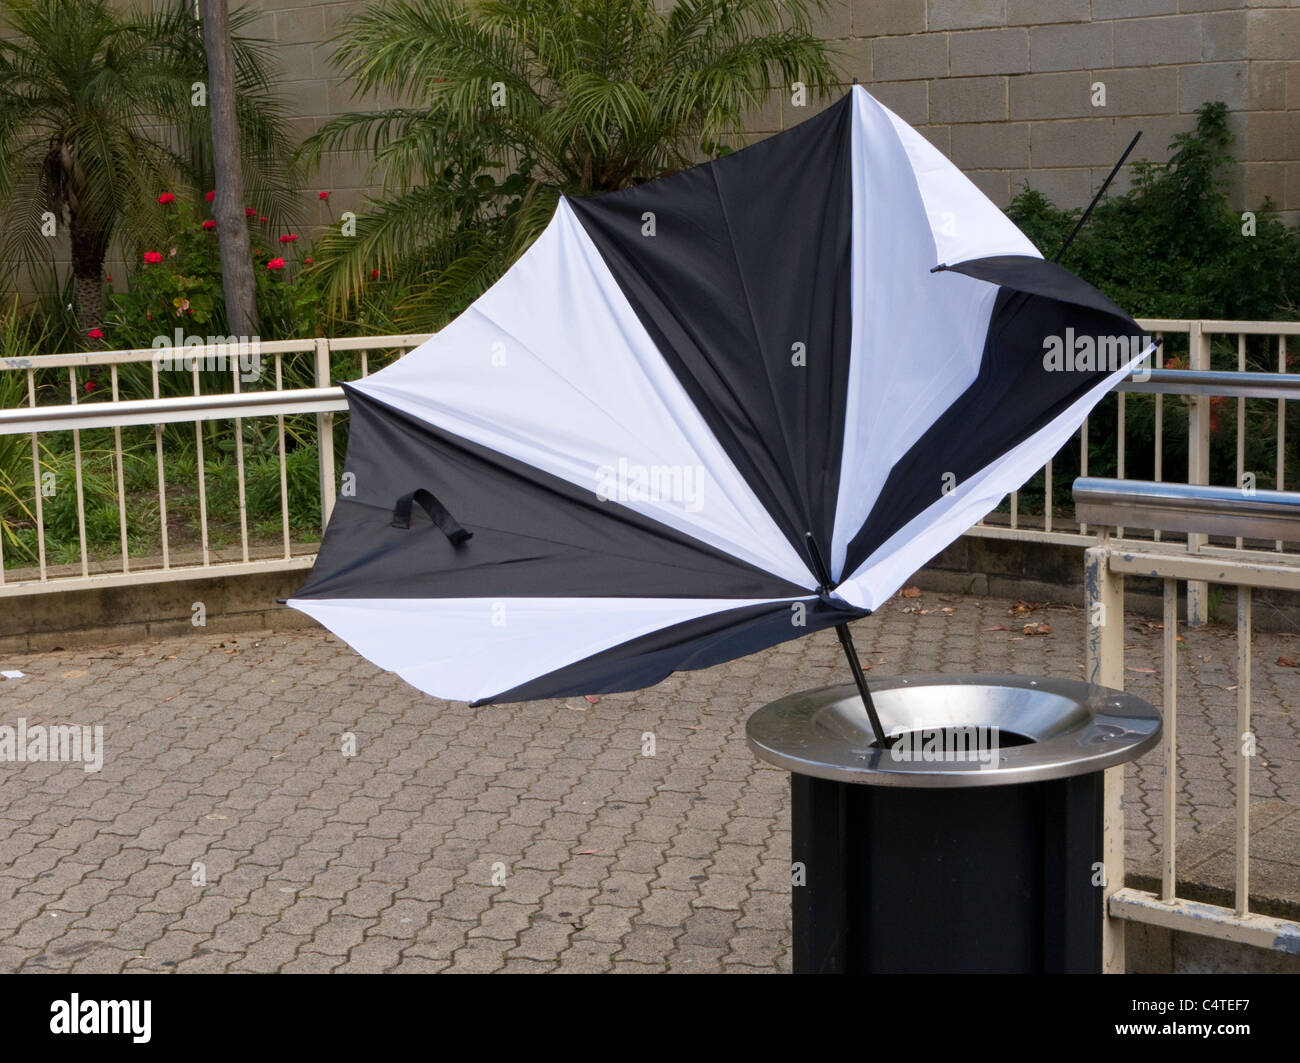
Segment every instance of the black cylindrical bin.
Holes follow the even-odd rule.
[[[1101,971],[1103,770],[1135,758],[1158,742],[1162,720],[1154,707],[1133,695],[1076,681],[1004,675],[937,674],[872,681],[872,698],[892,748],[878,748],[856,687],[845,685],[792,695],[759,709],[747,722],[748,743],[758,757],[792,772],[792,904],[795,973],[1092,972]]]

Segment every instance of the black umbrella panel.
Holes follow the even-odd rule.
[[[612,194],[561,201],[547,229],[499,282],[439,334],[384,370],[346,386],[351,420],[345,483],[308,582],[290,601],[383,668],[434,696],[482,703],[645,688],[677,670],[707,667],[872,612],[922,566],[1046,463],[1150,347],[1134,321],[1097,290],[1040,256],[1028,239],[928,141],[858,86],[834,106],[784,133],[688,171]]]

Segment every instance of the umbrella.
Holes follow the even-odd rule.
[[[717,160],[619,192],[561,201],[545,231],[493,287],[436,336],[384,370],[345,386],[351,422],[343,488],[307,583],[289,601],[383,668],[433,696],[482,704],[640,689],[678,670],[705,668],[829,626],[837,628],[878,736],[882,736],[846,625],[878,608],[915,572],[1045,464],[1148,350],[1137,323],[1101,293],[1041,255],[1011,221],[927,140],[858,86],[840,101],[790,130]]]

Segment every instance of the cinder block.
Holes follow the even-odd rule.
[[[1094,83],[1099,82],[1106,87],[1106,106],[1097,110],[1112,115],[1152,114],[1157,115],[1177,113],[1178,85],[1178,67],[1169,66],[1149,69],[1132,68],[1121,70],[1093,71],[1090,76]]]
[[[1300,112],[1266,112],[1245,114],[1245,134],[1238,156],[1244,161],[1263,162],[1292,161],[1300,157]]]
[[[1010,177],[1008,171],[1002,170],[987,170],[985,171],[969,171],[966,175],[983,193],[1001,209],[1005,209],[1011,200],[1010,183]]]
[[[939,79],[930,83],[929,98],[929,122],[944,123],[991,122],[1008,118],[1007,99],[1007,77],[988,77]]]
[[[350,106],[331,107],[329,82],[324,80],[300,80],[287,83],[282,86],[280,95],[287,112],[299,116],[327,116],[355,108]]]
[[[1059,169],[1024,171],[1011,171],[1010,176],[1013,193],[1018,194],[1026,186],[1040,192],[1055,205],[1064,209],[1080,209],[1086,206],[1110,168],[1102,169],[1099,176],[1095,170],[1084,168],[1057,168]]]
[[[852,36],[851,19],[851,0],[826,0],[826,9],[820,12],[814,7],[810,8],[810,27],[812,32],[821,39],[826,40],[843,39]]]
[[[1106,68],[1114,65],[1113,35],[1116,31],[1110,21],[1067,25],[1037,26],[1030,30],[1030,70],[1037,72]]]
[[[1179,0],[1178,11],[1187,13],[1196,12],[1233,10],[1250,6],[1262,6],[1253,0]],[[1270,3],[1274,0],[1264,0],[1265,3]]]
[[[1248,64],[1248,85],[1247,94],[1248,106],[1254,110],[1287,110],[1287,68],[1290,64],[1279,61],[1261,61]]]
[[[1119,67],[1150,66],[1200,61],[1203,52],[1202,19],[1200,15],[1181,15],[1165,18],[1136,19],[1114,26],[1115,65]]]
[[[961,170],[1027,168],[1029,160],[1029,136],[1027,123],[1002,122],[958,125],[951,128],[951,159]]]
[[[1245,208],[1253,210],[1263,205],[1266,199],[1271,201],[1275,208],[1284,208],[1287,204],[1287,183],[1286,164],[1282,162],[1247,162],[1242,165],[1243,177],[1243,194]]]
[[[1092,0],[1091,9],[1092,20],[1113,19],[1125,19],[1153,15],[1170,14],[1179,10],[1179,0]]]
[[[930,30],[943,29],[962,29],[1005,25],[1005,0],[927,0],[927,26]]]
[[[872,51],[873,41],[863,38],[858,38],[835,43],[835,54],[832,62],[845,84],[852,84],[854,77],[862,84],[868,84],[873,80]]]
[[[273,54],[280,71],[284,83],[296,81],[311,80],[314,75],[314,58],[321,47],[315,43],[277,45]],[[326,75],[330,73],[327,66]]]
[[[1290,110],[1300,110],[1300,61],[1287,62],[1286,101],[1286,108]]]
[[[1038,122],[1030,123],[1030,166],[1034,169],[1061,167],[1093,166],[1113,164],[1112,149],[1112,120],[1108,118]]]
[[[923,125],[917,127],[917,131],[921,133],[925,138],[947,157],[950,157],[951,147],[950,127],[946,125]]]
[[[1300,55],[1300,8],[1291,8],[1286,10],[1254,11],[1247,12],[1247,54],[1253,59],[1269,59],[1292,60]]]
[[[1088,22],[1091,17],[1091,0],[1007,0],[1006,21],[1007,26],[1030,25],[1038,25],[1061,22]]]
[[[911,125],[918,125],[927,122],[929,112],[927,91],[928,83],[924,81],[909,81],[905,82],[886,82],[870,86],[869,90],[876,99]]]
[[[853,35],[870,37],[911,34],[923,32],[926,28],[926,0],[890,0],[886,3],[879,0],[852,0],[851,22]]]
[[[1172,154],[1171,145],[1175,136],[1181,133],[1191,132],[1195,127],[1194,115],[1172,116],[1147,116],[1138,117],[1118,117],[1114,120],[1111,156],[1116,160],[1135,134],[1141,129],[1143,135],[1128,163],[1144,160],[1160,163],[1167,162]],[[1125,171],[1131,169],[1131,165],[1126,164]]]
[[[339,24],[350,14],[363,10],[365,5],[354,0],[348,0],[348,2],[323,5],[319,5],[322,12],[327,38],[333,36],[338,30]]]
[[[1202,19],[1203,58],[1209,61],[1249,58],[1247,51],[1247,20],[1245,11],[1231,11],[1204,15]]]
[[[1009,79],[1009,118],[1014,119],[1038,119],[1072,117],[1092,117],[1096,113],[1090,102],[1090,86],[1094,78],[1086,72],[1067,72],[1068,73],[1033,74]]]
[[[1223,101],[1232,109],[1241,109],[1247,105],[1247,62],[1223,62],[1179,67],[1179,111],[1183,113],[1195,112],[1204,102]]]
[[[275,17],[275,40],[278,45],[301,43],[321,43],[325,38],[324,14],[321,9],[316,7],[306,7],[293,10],[285,10],[277,11]]]
[[[977,76],[1025,73],[1028,69],[1029,50],[1027,30],[1022,28],[962,31],[950,34],[950,71],[953,76]]]
[[[941,33],[927,33],[908,36],[879,39],[873,42],[872,53],[873,81],[910,80],[945,76],[949,73],[948,54],[948,35]]]

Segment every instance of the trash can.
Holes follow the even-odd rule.
[[[1158,742],[1162,721],[1155,707],[1131,694],[1072,680],[1002,675],[932,674],[872,681],[871,695],[890,745],[878,747],[859,694],[851,684],[789,695],[758,710],[747,722],[747,742],[757,757],[791,772],[793,968],[796,973],[994,973],[1100,972],[1101,968],[1103,770],[1136,758]]]

